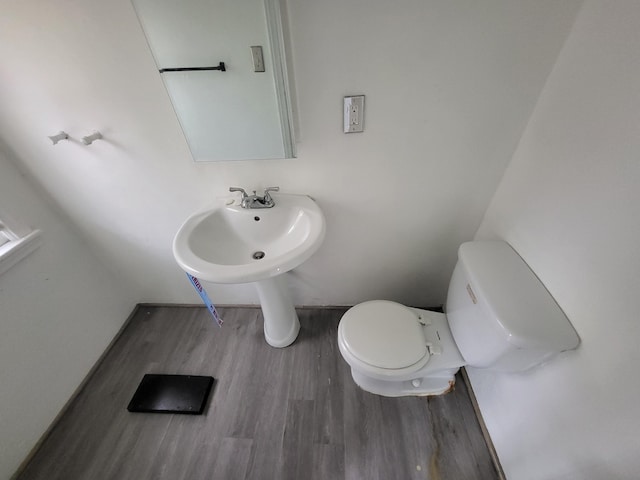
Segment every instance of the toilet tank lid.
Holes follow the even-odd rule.
[[[458,256],[470,280],[470,287],[478,301],[499,324],[509,343],[519,348],[539,349],[558,352],[575,348],[579,345],[579,337],[563,311],[532,270],[512,247],[504,241],[475,241],[462,244],[459,249]]]

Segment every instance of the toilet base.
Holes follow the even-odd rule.
[[[426,323],[423,326],[425,339],[429,340],[431,344],[438,348],[439,352],[432,354],[425,365],[413,371],[409,368],[404,371],[398,370],[387,371],[366,364],[350,353],[340,329],[338,333],[338,346],[343,357],[351,368],[352,377],[357,385],[364,390],[374,394],[390,397],[439,395],[444,394],[451,390],[455,382],[455,375],[465,362],[459,351],[451,334],[445,314],[431,311],[409,308]]]
[[[351,369],[352,376],[356,384],[364,390],[374,394],[389,397],[414,396],[422,396],[439,395],[447,393],[452,389],[455,383],[455,375],[460,367],[450,369],[442,370],[433,375],[427,377],[404,380],[399,380],[393,381],[377,379],[360,373]]]

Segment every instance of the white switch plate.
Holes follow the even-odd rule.
[[[251,51],[253,64],[254,68],[254,72],[265,72],[265,67],[263,53],[261,46],[250,46]]]
[[[354,133],[363,131],[364,109],[364,95],[359,95],[355,96],[344,96],[344,133]]]

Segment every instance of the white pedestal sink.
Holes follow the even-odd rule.
[[[321,245],[325,232],[325,220],[320,208],[310,197],[302,195],[274,194],[275,207],[260,209],[246,209],[241,207],[238,201],[231,198],[220,200],[219,204],[194,214],[185,221],[174,238],[173,251],[176,261],[184,271],[202,280],[222,284],[255,283],[263,312],[265,338],[268,344],[275,347],[284,347],[293,343],[299,332],[299,321],[282,275],[306,261]]]

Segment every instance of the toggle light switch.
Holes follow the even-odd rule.
[[[364,95],[359,95],[357,96],[348,96],[344,97],[344,104],[343,108],[344,112],[344,133],[354,133],[363,131],[364,107]]]

